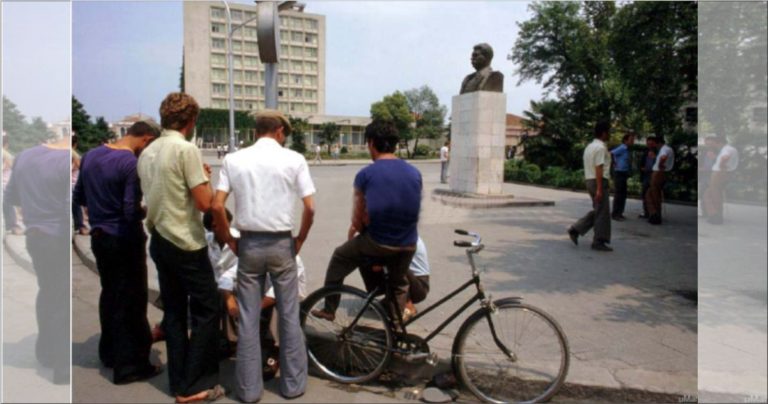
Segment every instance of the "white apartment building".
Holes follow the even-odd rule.
[[[280,41],[278,89],[278,109],[288,114],[325,114],[325,16],[303,12],[303,5],[280,12]],[[185,92],[195,97],[201,108],[228,109],[228,102],[226,13],[222,2],[188,1],[184,3],[184,70]],[[236,31],[233,36],[234,74],[234,96],[236,109],[247,111],[259,110],[265,108],[264,77],[265,66],[260,62],[257,41],[257,23],[255,18]],[[230,3],[233,27],[256,17],[256,5]]]

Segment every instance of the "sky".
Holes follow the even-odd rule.
[[[2,93],[17,105],[18,109],[28,118],[41,117],[47,122],[56,122],[69,119],[71,107],[70,67],[71,63],[70,32],[70,4],[61,2],[0,2],[2,9],[2,67]]]
[[[473,70],[469,60],[473,45],[487,41],[494,49],[493,69],[504,72],[508,112],[519,114],[529,106],[530,101],[542,98],[541,87],[531,81],[517,87],[518,77],[514,76],[515,65],[506,59],[516,39],[517,23],[528,18],[527,3],[499,1],[485,2],[306,1],[305,12],[326,15],[326,115],[369,116],[370,104],[389,94],[427,85],[433,89],[442,103],[450,110],[452,97],[458,93],[462,79]],[[139,111],[157,117],[158,105],[167,92],[177,90],[182,57],[183,35],[182,2],[74,2],[73,7],[73,92],[92,116],[105,116],[110,122]]]

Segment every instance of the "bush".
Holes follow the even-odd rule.
[[[415,149],[413,153],[413,157],[420,156],[429,156],[431,152],[431,148],[428,145],[420,144]]]
[[[347,154],[349,152],[347,147],[345,146],[343,146],[340,151],[340,154]]]
[[[541,170],[538,165],[531,163],[527,163],[529,164],[524,164],[520,172],[523,181],[531,183],[538,183],[541,178],[542,174]]]

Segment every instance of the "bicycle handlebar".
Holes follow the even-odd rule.
[[[481,245],[482,240],[479,234],[475,232],[459,229],[455,229],[455,233],[461,235],[470,236],[474,238],[473,242],[465,241],[454,241],[454,246],[470,248],[473,247],[477,248],[480,247],[478,250],[482,249]]]

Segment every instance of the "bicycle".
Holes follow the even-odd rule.
[[[453,241],[456,247],[465,247],[472,274],[471,279],[438,301],[404,322],[400,310],[396,307],[394,315],[374,298],[382,292],[379,288],[366,292],[348,285],[323,287],[306,298],[301,308],[301,323],[307,339],[308,355],[311,362],[326,377],[339,383],[366,383],[380,376],[395,355],[411,362],[423,360],[435,365],[438,357],[429,351],[429,341],[477,301],[482,306],[464,321],[454,339],[451,356],[453,371],[462,385],[480,400],[493,403],[510,402],[545,402],[555,395],[564,382],[569,366],[569,351],[567,339],[558,323],[543,310],[523,303],[521,297],[511,297],[493,300],[485,292],[473,257],[485,248],[479,234],[455,229],[456,234],[474,237],[474,241]],[[407,327],[474,284],[478,292],[423,339],[407,333]],[[331,319],[314,315],[323,309],[327,298],[338,299],[339,303]],[[389,302],[394,302],[393,295],[387,286],[383,288]]]

